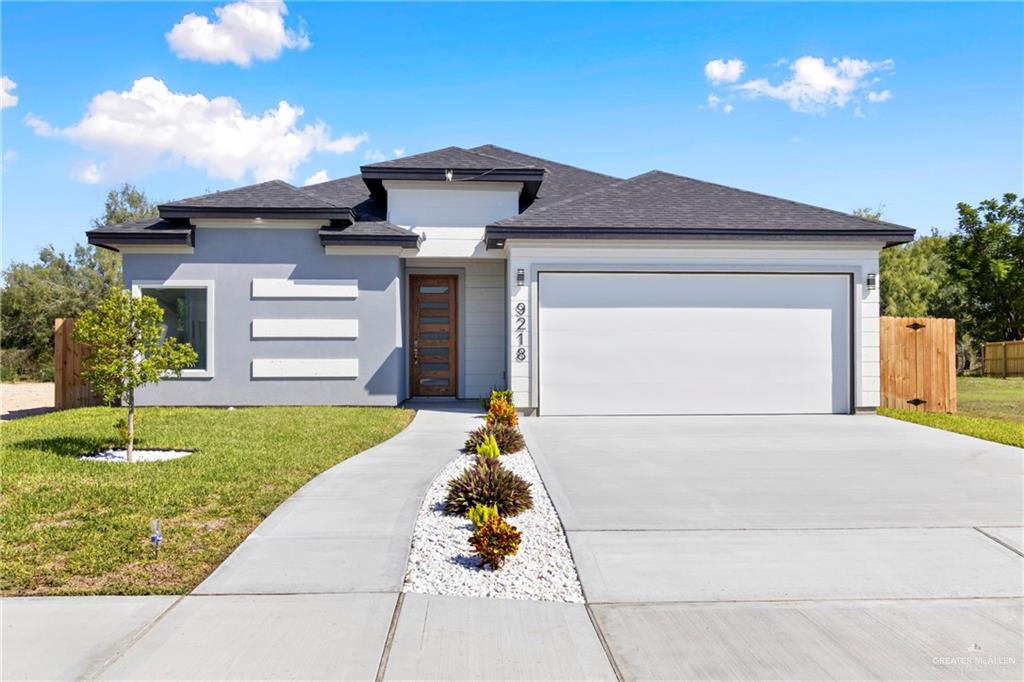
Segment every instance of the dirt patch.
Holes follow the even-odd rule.
[[[0,384],[0,419],[6,420],[46,413],[52,411],[54,407],[55,392],[54,383],[8,383]]]

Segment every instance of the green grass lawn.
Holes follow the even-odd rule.
[[[1006,379],[985,377],[959,377],[957,382],[958,400],[958,414],[977,417],[1000,419],[1024,424],[1024,377],[1011,377]]]
[[[5,422],[0,430],[3,446],[0,462],[3,477],[0,498],[0,589],[6,594],[176,594],[188,592],[206,577],[264,518],[302,484],[329,467],[401,431],[414,414],[403,409],[319,407],[287,408],[270,407],[229,410],[202,408],[143,408],[138,411],[137,446],[195,450],[192,456],[166,462],[126,464],[79,461],[76,457],[112,443],[115,433],[112,425],[125,411],[111,408],[84,408]],[[161,518],[164,541],[158,558],[149,544],[149,525],[152,518]]]
[[[1024,448],[1024,378],[959,377],[957,382],[958,402],[958,414],[948,414],[886,408],[879,408],[878,414],[1010,445]]]

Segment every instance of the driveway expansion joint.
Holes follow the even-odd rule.
[[[91,670],[84,672],[81,679],[92,680],[97,679],[110,668],[126,653],[147,634],[189,595],[184,594],[178,596],[176,600],[165,609],[155,618],[136,632],[114,653]]]
[[[1000,539],[990,534],[981,528],[977,527],[972,528],[977,531],[989,539],[993,541],[1017,555],[1024,558],[1024,553]]]
[[[394,610],[382,651],[381,657],[375,677],[375,682],[382,682],[385,676],[388,663],[403,605],[405,596],[405,592],[400,592],[397,597]]]

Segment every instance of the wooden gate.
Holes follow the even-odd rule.
[[[89,348],[73,339],[75,319],[67,318],[54,320],[54,369],[55,391],[55,409],[59,410],[100,404],[100,400],[94,395],[91,389],[81,376],[82,362],[89,352]]]
[[[906,318],[882,317],[880,321],[880,349],[881,405],[885,407],[935,412],[956,413],[956,357],[955,320],[935,318]]]

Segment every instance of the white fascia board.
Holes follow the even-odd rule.
[[[252,379],[264,378],[298,379],[303,378],[336,378],[353,379],[358,377],[359,365],[358,359],[306,359],[253,359],[251,363]]]
[[[267,279],[253,278],[252,283],[252,298],[354,299],[358,297],[358,280],[346,279],[312,279],[304,280],[282,279]]]
[[[413,256],[417,253],[417,248],[405,248],[397,246],[365,245],[349,245],[329,244],[324,246],[324,251],[326,255],[346,256],[384,256],[407,257]]]
[[[318,229],[330,224],[329,220],[318,219],[314,220],[304,219],[285,219],[239,218],[237,219],[196,219],[191,221],[194,226],[198,228],[225,229]]]
[[[761,253],[766,252],[841,252],[845,254],[852,252],[870,252],[876,256],[885,246],[884,242],[874,241],[835,241],[825,240],[811,241],[761,240],[613,240],[569,239],[545,240],[531,239],[510,239],[506,240],[505,251],[515,251],[516,255],[548,256],[574,252],[648,252],[662,254],[667,252],[726,251]]]
[[[133,244],[114,244],[121,254],[190,254],[194,253],[194,247],[190,245],[185,245],[153,244],[149,245]]]
[[[290,339],[319,338],[358,338],[358,320],[352,319],[253,319],[252,324],[252,338],[286,338]]]
[[[406,180],[384,180],[383,184],[386,190],[445,190],[514,192],[517,196],[522,190],[523,183],[517,182],[492,182],[476,180],[469,181],[465,180],[458,180],[451,182],[440,180],[436,181]]]

